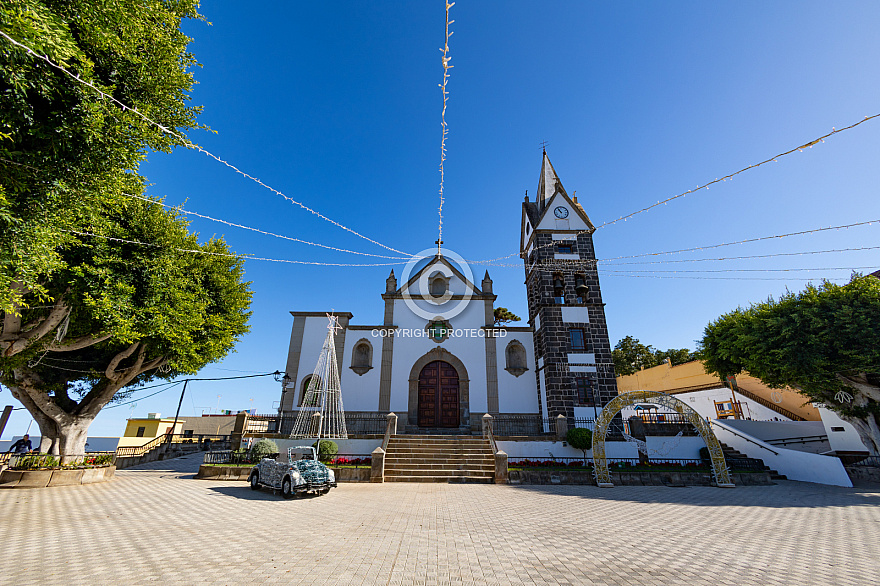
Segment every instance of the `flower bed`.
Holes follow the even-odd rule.
[[[96,468],[107,467],[113,465],[114,453],[102,453],[100,454],[88,454],[81,456],[75,456],[73,460],[63,463],[59,457],[47,454],[29,454],[13,455],[10,459],[9,470],[47,470]]]

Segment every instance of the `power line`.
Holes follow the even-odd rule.
[[[33,56],[44,61],[51,66],[98,93],[102,98],[118,104],[123,110],[132,112],[148,123],[180,141],[184,146],[198,151],[219,162],[242,176],[251,180],[279,196],[326,221],[367,241],[398,254],[407,255],[407,253],[397,250],[370,238],[333,220],[265,183],[212,153],[178,133],[154,121],[136,109],[129,107],[112,96],[104,92],[88,81],[81,79],[79,75],[71,72],[51,60],[45,55],[40,55],[34,50],[0,31],[0,34],[14,45],[20,47]]]
[[[438,228],[439,234],[437,243],[438,247],[438,256],[441,251],[442,241],[443,219],[444,191],[444,165],[446,158],[446,151],[445,142],[448,132],[448,126],[445,117],[447,107],[448,95],[447,84],[449,77],[449,71],[453,66],[448,63],[452,58],[448,56],[449,50],[449,40],[452,34],[449,29],[450,24],[454,22],[449,20],[449,12],[451,8],[456,3],[445,1],[445,8],[446,19],[445,30],[445,41],[444,48],[440,49],[443,54],[442,61],[442,65],[444,69],[442,84],[440,86],[442,90],[443,102],[441,116],[442,135],[441,142],[439,200],[438,214],[439,218]]]
[[[298,238],[277,234],[248,226],[216,218],[195,212],[183,209],[182,204],[179,206],[172,206],[163,202],[149,198],[127,193],[122,193],[122,195],[133,198],[156,204],[190,215],[231,226],[260,233],[265,235],[335,251],[379,258],[404,260],[408,260],[412,257],[395,257],[361,252],[349,250],[304,240]]]

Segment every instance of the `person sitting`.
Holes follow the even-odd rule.
[[[20,454],[27,453],[33,451],[32,444],[29,437],[29,434],[25,434],[22,438],[13,443],[8,452]]]

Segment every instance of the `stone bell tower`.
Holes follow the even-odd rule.
[[[523,204],[521,232],[521,256],[524,262],[530,324],[535,328],[534,343],[539,401],[542,416],[552,418],[558,415],[593,418],[594,414],[618,394],[592,238],[595,228],[581,205],[565,191],[545,151],[543,157],[536,199],[533,203],[527,195]]]

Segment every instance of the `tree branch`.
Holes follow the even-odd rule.
[[[32,343],[41,338],[56,328],[70,312],[70,308],[64,302],[64,295],[61,295],[47,317],[40,321],[38,325],[22,333],[15,335],[18,332],[6,332],[4,327],[4,338],[7,334],[15,336],[0,343],[0,347],[4,349],[3,354],[7,357],[13,356],[28,348]],[[20,327],[20,317],[17,325]]]
[[[69,342],[63,343],[53,342],[48,349],[51,352],[66,352],[78,350],[97,344],[112,337],[112,333],[99,336],[95,336],[89,335],[78,338]]]
[[[134,342],[126,349],[116,354],[110,362],[105,370],[105,376],[112,381],[116,381],[124,372],[116,372],[117,367],[121,361],[127,359],[139,347],[140,343],[138,342]]]
[[[867,377],[865,373],[859,373],[858,375],[854,376],[836,374],[837,378],[849,386],[854,388],[864,395],[868,398],[876,402],[880,402],[880,387],[872,385],[867,382]]]

